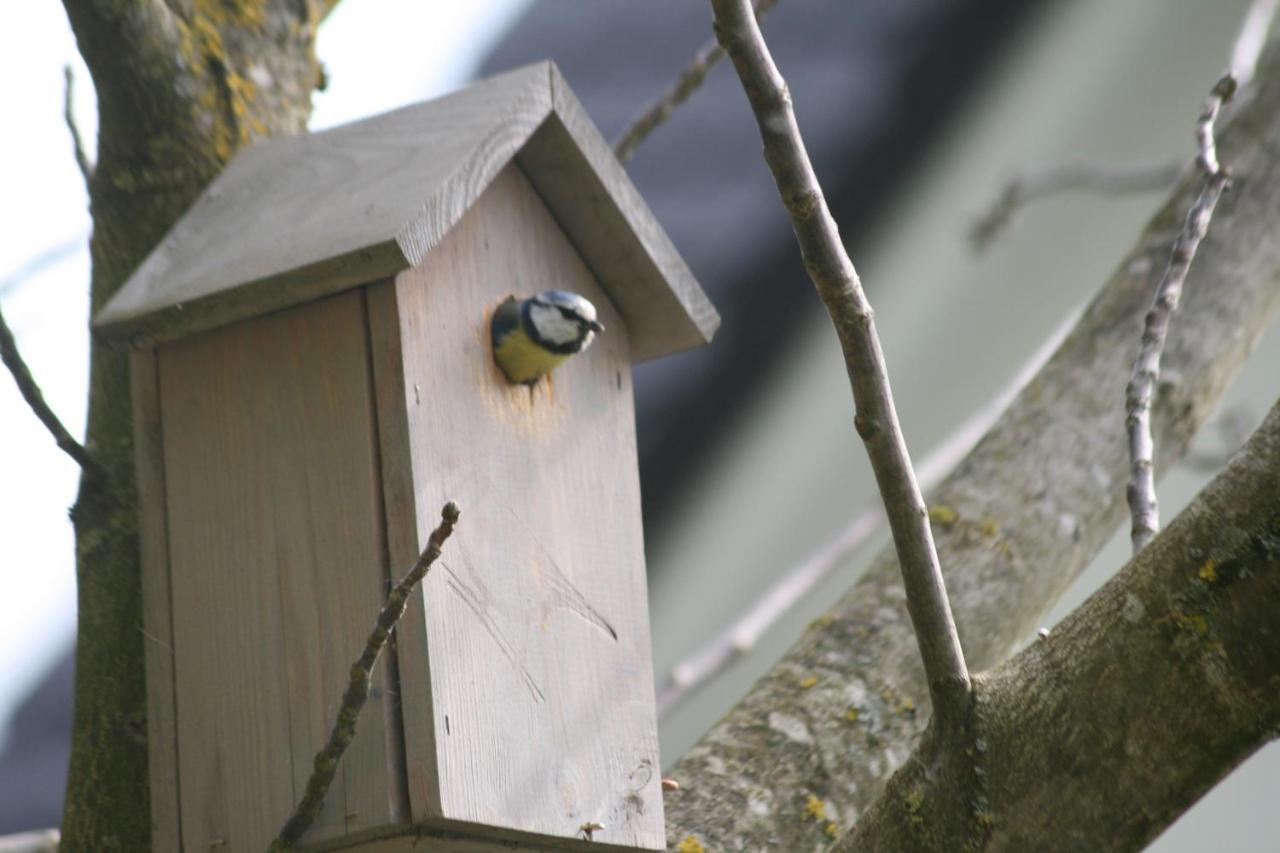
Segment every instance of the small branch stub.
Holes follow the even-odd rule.
[[[74,92],[74,73],[70,65],[65,65],[64,70],[64,121],[72,138],[74,151],[74,156],[87,190],[93,175],[93,166],[86,152],[83,137],[75,120],[73,108]]]
[[[442,509],[441,522],[429,536],[428,543],[416,562],[390,593],[376,620],[363,652],[351,667],[349,683],[327,742],[314,759],[314,768],[302,799],[270,847],[270,851],[291,851],[319,813],[342,756],[354,737],[356,723],[368,697],[372,670],[392,631],[407,608],[411,591],[424,577],[441,554],[443,545],[452,533],[461,514],[458,505],[451,500]]]

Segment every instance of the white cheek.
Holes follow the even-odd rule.
[[[559,344],[568,344],[578,340],[580,332],[577,324],[565,318],[558,309],[545,307],[536,304],[530,307],[530,319],[542,337],[547,340]]]

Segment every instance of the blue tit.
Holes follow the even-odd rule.
[[[586,349],[604,328],[598,320],[595,306],[581,295],[564,291],[550,290],[522,300],[510,296],[494,312],[491,323],[492,348],[496,362],[510,382],[531,385],[569,357]]]

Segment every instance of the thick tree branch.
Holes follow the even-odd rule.
[[[349,683],[327,742],[315,757],[313,773],[309,779],[302,799],[270,847],[270,851],[286,851],[292,849],[318,816],[342,756],[354,737],[359,715],[368,698],[373,667],[409,603],[412,591],[418,585],[441,554],[443,545],[451,535],[460,515],[458,505],[451,501],[442,508],[441,522],[429,537],[427,545],[415,563],[392,590],[378,616],[360,657],[352,664]]]
[[[1236,80],[1228,73],[1220,79],[1205,102],[1196,125],[1198,148],[1197,165],[1205,176],[1203,188],[1189,210],[1184,227],[1175,242],[1163,276],[1157,286],[1152,306],[1145,317],[1140,349],[1126,392],[1126,423],[1130,460],[1130,477],[1126,492],[1132,521],[1131,537],[1133,552],[1137,554],[1151,539],[1160,526],[1154,474],[1154,443],[1151,433],[1151,403],[1160,374],[1160,362],[1172,316],[1176,309],[1186,277],[1199,245],[1206,235],[1217,203],[1229,184],[1229,176],[1219,163],[1214,134],[1214,126],[1220,111],[1236,92]]]
[[[0,358],[8,369],[31,410],[51,434],[59,448],[75,461],[88,476],[105,479],[105,472],[82,445],[74,439],[45,401],[43,394],[18,350],[16,341],[0,310]]]
[[[956,825],[955,816],[939,812],[951,780],[937,768],[947,763],[931,737],[895,777],[840,850],[1042,850],[1049,838],[1057,850],[1139,850],[1227,773],[1280,731],[1280,559],[1280,403],[1244,449],[1179,517],[1110,582],[1044,638],[992,672],[975,677],[975,725],[981,739],[982,786],[973,795],[964,838],[938,829]]]
[[[690,97],[702,84],[708,74],[725,56],[724,49],[714,37],[700,48],[690,63],[680,74],[670,88],[641,112],[613,143],[614,151],[619,161],[626,162],[649,135],[668,119],[673,111]],[[777,4],[777,0],[757,0],[754,7],[757,20],[761,19]]]
[[[1138,348],[1134,336],[1200,179],[1188,173],[1055,353],[963,463],[932,493],[938,547],[967,659],[976,670],[994,666],[1036,630],[1046,612],[1127,517],[1121,485],[1127,478],[1127,451],[1116,425],[1115,400]],[[892,550],[878,556],[861,579],[742,700],[669,770],[683,788],[667,798],[668,835],[674,843],[696,836],[710,849],[809,849],[833,833],[848,829],[914,747],[925,725],[917,707],[928,699]],[[1261,60],[1254,87],[1238,103],[1219,134],[1219,144],[1236,177],[1233,190],[1219,204],[1214,231],[1201,246],[1164,357],[1164,378],[1153,401],[1153,435],[1162,448],[1157,474],[1176,461],[1280,306],[1280,245],[1272,238],[1280,226],[1280,56],[1273,39]],[[822,820],[806,807],[810,797],[824,808]]]
[[[840,237],[803,144],[787,87],[773,61],[748,0],[712,0],[715,33],[733,62],[755,114],[764,145],[764,156],[771,170],[801,248],[805,266],[835,326],[839,338],[856,405],[855,426],[865,445],[885,506],[907,593],[907,605],[917,636],[936,717],[945,725],[961,726],[969,700],[968,673],[947,598],[927,512],[911,463],[895,410],[886,367],[870,305]]]

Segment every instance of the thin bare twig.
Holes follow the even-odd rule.
[[[883,515],[877,510],[869,509],[860,513],[829,542],[787,572],[763,593],[750,608],[708,643],[687,656],[671,668],[669,679],[657,695],[657,712],[661,721],[698,689],[729,668],[734,662],[754,649],[758,641],[787,612],[880,528]]]
[[[683,658],[673,667],[657,698],[659,720],[664,719],[688,698],[746,654],[802,599],[839,568],[848,566],[850,557],[880,529],[885,517],[879,507],[865,509],[807,558],[788,570],[756,600],[749,609],[706,644]],[[1054,352],[1078,319],[1074,311],[1039,346],[1000,393],[923,458],[915,468],[923,491],[930,491],[965,457]]]
[[[804,146],[785,81],[776,68],[748,0],[712,0],[715,33],[734,64],[758,122],[766,157],[799,243],[806,268],[837,330],[856,406],[855,427],[864,442],[885,506],[907,594],[907,604],[924,664],[936,720],[945,728],[961,725],[968,712],[971,685],[945,589],[924,500],[914,475],[894,406],[887,371],[871,310],[855,269],[844,248]]]
[[[83,250],[88,242],[87,235],[80,235],[72,239],[46,249],[28,260],[12,273],[0,280],[0,298],[7,296],[48,268]]]
[[[72,65],[64,65],[64,102],[63,117],[73,141],[75,160],[84,180],[87,188],[91,180],[93,172],[93,167],[87,155],[82,136],[74,117],[73,109],[74,75]]]
[[[1133,194],[1169,188],[1175,182],[1185,164],[1180,161],[1164,163],[1115,165],[1092,163],[1069,163],[1050,166],[1038,171],[1030,171],[1012,178],[984,214],[974,221],[968,234],[975,251],[984,251],[1005,230],[1023,206],[1040,199],[1070,191],[1086,191],[1110,195]]]
[[[1160,371],[1160,362],[1172,314],[1176,309],[1187,274],[1199,245],[1206,235],[1215,207],[1231,179],[1218,160],[1214,136],[1214,124],[1222,107],[1236,92],[1236,80],[1228,73],[1219,80],[1204,103],[1195,129],[1199,148],[1196,163],[1206,176],[1203,188],[1189,211],[1183,228],[1174,243],[1169,263],[1157,287],[1153,304],[1145,319],[1141,345],[1126,392],[1126,422],[1130,461],[1130,475],[1127,496],[1132,522],[1131,537],[1134,554],[1140,551],[1154,536],[1159,527],[1158,505],[1154,482],[1154,444],[1151,431],[1151,406]]]
[[[391,633],[406,609],[411,591],[426,575],[432,565],[441,555],[443,545],[452,533],[460,515],[458,505],[450,500],[442,509],[441,522],[429,537],[427,545],[413,566],[390,593],[378,616],[363,652],[351,667],[349,683],[327,742],[314,759],[314,768],[301,801],[270,846],[269,851],[290,851],[319,814],[341,757],[354,737],[357,719],[368,697],[372,670]]]
[[[0,836],[0,853],[57,853],[60,840],[60,832],[56,829],[45,829],[10,835]]]
[[[1117,165],[1093,163],[1072,163],[1056,165],[1023,174],[1011,179],[983,214],[974,221],[968,237],[976,252],[984,251],[1008,226],[1022,207],[1036,200],[1070,191],[1085,191],[1111,195],[1131,194],[1164,189],[1172,185],[1187,164],[1180,161],[1154,164]],[[1246,12],[1231,50],[1230,73],[1236,80],[1237,88],[1243,88],[1252,78],[1268,32],[1280,6],[1280,0],[1255,0]]]
[[[75,440],[45,401],[43,394],[18,350],[16,341],[0,310],[0,358],[8,369],[31,410],[52,435],[58,447],[74,460],[88,476],[105,483],[107,478],[104,469],[91,456],[85,447]]]
[[[680,74],[670,88],[641,112],[617,138],[614,143],[614,151],[619,161],[624,162],[630,159],[636,150],[654,130],[666,121],[675,108],[687,100],[704,81],[709,71],[725,57],[724,48],[713,38],[700,48],[690,63]],[[777,4],[778,0],[756,0],[755,9],[756,20],[761,19]]]

